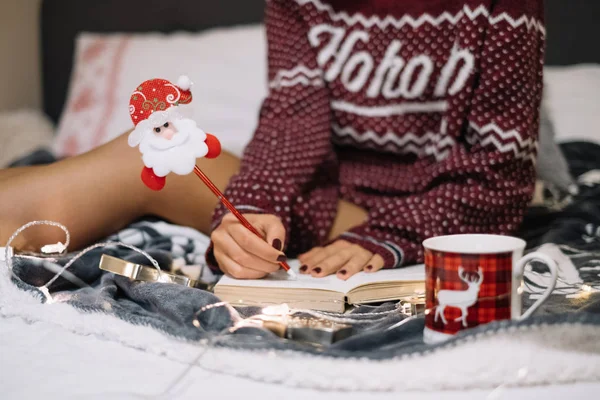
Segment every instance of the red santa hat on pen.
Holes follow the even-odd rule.
[[[130,99],[129,108],[130,116],[136,128],[128,136],[128,144],[132,147],[139,145],[145,135],[149,133],[152,129],[174,119],[183,118],[178,109],[178,105],[190,103],[192,99],[191,88],[192,83],[187,76],[180,76],[177,81],[176,85],[164,79],[154,79],[148,80],[139,85],[132,94]]]

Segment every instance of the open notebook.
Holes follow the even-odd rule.
[[[298,274],[298,280],[290,280],[287,273],[281,270],[259,280],[238,280],[224,275],[214,288],[214,292],[221,300],[240,305],[262,305],[288,303],[289,307],[337,312],[343,312],[347,304],[358,304],[388,301],[412,296],[417,292],[424,292],[424,281],[425,277],[423,264],[390,270],[382,270],[375,273],[368,273],[361,272],[344,281],[333,275],[322,278],[314,278],[309,275]],[[299,265],[297,260],[291,260],[289,264],[297,273]]]

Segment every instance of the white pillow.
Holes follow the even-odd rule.
[[[600,143],[600,65],[584,64],[575,66],[559,67],[545,67],[544,74],[545,85],[544,90],[544,102],[549,114],[556,136],[556,141],[561,142],[582,140]]]
[[[223,148],[239,156],[250,139],[256,126],[261,103],[267,92],[266,40],[262,24],[207,31],[201,33],[149,34],[96,34],[84,33],[79,36],[76,43],[76,59],[65,109],[60,120],[54,150],[60,156],[80,154],[112,139],[133,127],[128,110],[130,96],[136,86],[147,79],[162,78],[175,82],[180,74],[188,75],[194,83],[192,91],[193,99],[188,111],[203,130],[214,134],[221,140]]]

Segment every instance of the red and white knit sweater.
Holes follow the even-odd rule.
[[[368,210],[368,222],[343,234],[342,238],[383,256],[386,269],[423,260],[421,241],[431,236],[460,233],[512,233],[517,228],[533,192],[545,33],[541,0],[335,0],[269,0],[266,9],[270,92],[261,109],[259,126],[244,155],[240,173],[231,180],[225,194],[243,213],[265,212],[280,216],[288,233],[286,241],[288,255],[294,255],[326,241],[340,197]],[[213,226],[217,225],[226,211],[222,206],[215,213]],[[212,266],[216,265],[210,250],[206,258]]]

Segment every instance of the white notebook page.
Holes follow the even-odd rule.
[[[345,281],[342,280],[333,275],[322,278],[315,278],[309,275],[298,274],[298,280],[291,280],[285,271],[281,270],[269,275],[263,279],[251,280],[239,280],[227,276],[223,276],[217,285],[247,287],[283,288],[292,289],[319,289],[346,293],[358,286],[369,283],[391,281],[424,281],[425,277],[424,265],[417,265],[389,270],[383,270],[373,273],[368,273],[360,272]],[[289,260],[288,263],[293,270],[297,272],[300,265],[299,260]]]

